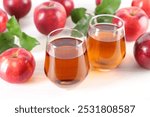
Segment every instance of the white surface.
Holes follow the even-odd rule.
[[[43,68],[44,68],[45,50],[46,39],[47,37],[39,33],[35,27],[33,21],[33,11],[36,6],[44,0],[32,0],[33,3],[32,10],[29,14],[20,21],[21,26],[23,31],[35,37],[40,41],[41,45],[35,48],[32,52],[36,60],[36,69],[32,79],[28,83],[18,85],[14,84],[10,84],[0,79],[0,115],[3,115],[3,117],[11,117],[9,115],[18,116],[14,114],[14,107],[20,105],[18,104],[23,104],[28,106],[32,104],[35,105],[54,105],[69,104],[73,105],[86,104],[134,104],[136,105],[136,112],[132,115],[125,115],[121,114],[117,116],[124,117],[135,117],[148,117],[148,110],[150,102],[150,71],[140,68],[135,61],[133,55],[133,43],[127,43],[127,53],[125,58],[120,67],[111,71],[107,72],[97,72],[91,71],[85,81],[78,86],[73,88],[67,89],[60,88],[58,87],[46,78]],[[82,6],[88,8],[89,11],[93,11],[95,7],[95,0],[74,0],[76,8]],[[122,0],[121,8],[122,7],[130,6],[131,0]],[[66,27],[71,27],[72,23],[69,18],[67,22]],[[2,8],[2,4],[0,2],[0,8]],[[81,115],[86,117],[89,115]],[[98,115],[92,116],[96,117],[100,115]],[[22,117],[23,115],[19,116],[17,117]],[[35,116],[40,116],[39,114]]]

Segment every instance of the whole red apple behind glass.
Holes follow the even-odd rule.
[[[35,62],[34,58],[31,53],[26,50],[22,48],[12,48],[10,49],[9,49],[3,52],[0,56],[0,78],[1,78],[10,83],[23,83],[29,80],[31,77],[34,71],[35,67]]]
[[[7,12],[9,15],[13,16],[14,15],[18,20],[26,15],[27,15],[31,8],[31,4],[32,6],[31,1],[32,0],[3,0],[3,4],[4,8]]]
[[[136,6],[139,7],[145,11],[149,18],[150,18],[150,0],[133,0],[132,2],[132,6]]]
[[[148,17],[145,12],[141,9],[137,7],[129,7],[127,8],[123,8],[117,11],[116,15],[123,19],[125,24],[125,28],[126,38],[127,41],[135,41],[139,36],[147,31],[148,27]]]
[[[141,67],[148,69],[150,69],[150,32],[146,33],[145,33],[138,38],[134,46],[134,55],[137,62]]]
[[[73,0],[52,0],[60,3],[64,6],[64,7],[66,11],[67,15],[67,17],[70,16],[71,11],[74,9],[74,4]]]
[[[5,31],[7,22],[8,21],[8,17],[6,13],[1,9],[0,10],[0,33]]]
[[[35,25],[39,32],[41,32],[43,34],[47,35],[52,31],[58,28],[63,28],[65,26],[66,20],[66,13],[65,9],[60,3],[53,1],[48,1],[50,2],[45,2],[39,5],[35,8],[34,15],[34,21]]]

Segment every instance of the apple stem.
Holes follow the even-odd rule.
[[[49,3],[48,7],[50,8],[54,8],[55,4],[53,4]]]
[[[130,13],[131,16],[135,16],[134,15],[133,11],[132,13]]]
[[[51,8],[55,8],[55,5],[50,3],[48,6],[44,6],[44,4],[41,8],[47,9]]]
[[[138,11],[131,11],[130,14],[131,16],[135,16],[136,15]]]
[[[20,49],[18,49],[12,56],[12,58],[17,58],[19,54]]]

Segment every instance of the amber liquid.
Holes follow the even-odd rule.
[[[124,33],[123,31],[122,33],[120,29],[119,32],[114,33],[116,32],[112,31],[116,29],[119,28],[113,25],[104,24],[96,25],[96,27],[100,29],[100,31],[94,34],[88,34],[88,53],[90,62],[93,69],[108,70],[116,67],[120,64],[122,60],[125,56],[126,51],[125,42]]]
[[[45,64],[45,73],[49,79],[58,84],[64,85],[68,85],[72,84],[77,83],[80,81],[81,81],[87,76],[89,68],[89,64],[88,60],[87,51],[86,49],[76,47],[77,44],[81,44],[83,42],[79,40],[72,38],[60,38],[50,42],[57,47],[52,54],[52,50],[47,48],[48,49],[46,53]],[[49,44],[48,46],[50,46]]]

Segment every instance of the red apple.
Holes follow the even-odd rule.
[[[6,13],[1,9],[0,10],[0,33],[5,31],[7,22],[8,21],[8,17]]]
[[[34,13],[34,22],[38,31],[46,35],[47,35],[52,31],[58,28],[63,28],[65,26],[66,20],[66,13],[65,9],[60,3],[53,1],[48,1],[50,2],[45,2],[36,7]]]
[[[136,6],[141,8],[145,11],[149,18],[150,18],[150,0],[133,0],[132,2],[132,6]]]
[[[74,8],[74,4],[73,0],[52,0],[60,3],[64,6],[64,7],[66,11],[67,15],[67,17],[70,16],[71,12]]]
[[[95,0],[96,4],[97,5],[101,4],[102,0]]]
[[[147,31],[148,27],[148,17],[145,12],[141,9],[137,7],[130,7],[128,8],[123,8],[117,11],[116,15],[123,19],[125,24],[125,28],[126,38],[127,41],[135,41],[139,36]]]
[[[10,49],[9,49],[3,52],[0,56],[0,77],[6,81],[10,83],[21,83],[25,82],[30,79],[34,71],[35,67],[35,62],[34,58],[31,53],[26,50],[22,48],[12,48]]]
[[[134,48],[134,55],[137,62],[140,66],[146,68],[146,69],[150,69],[150,32],[146,33],[145,33],[139,37],[135,43]]]
[[[7,12],[9,14],[12,16],[14,15],[18,20],[26,15],[28,15],[26,14],[30,11],[31,7],[31,0],[3,0],[3,4],[4,8]]]

